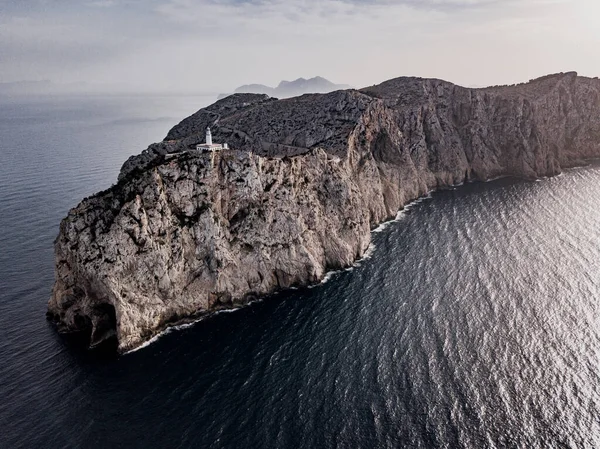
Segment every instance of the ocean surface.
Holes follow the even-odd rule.
[[[44,316],[53,281],[53,244],[61,218],[84,197],[113,184],[123,160],[164,137],[170,127],[213,99],[204,97],[51,97],[39,99],[0,99],[0,448],[402,448],[600,448],[600,165],[571,170],[558,177],[532,182],[508,179],[439,192],[412,206],[374,234],[370,256],[350,270],[334,273],[320,286],[291,291],[165,334],[143,349],[112,360],[100,359],[69,344],[47,323]]]

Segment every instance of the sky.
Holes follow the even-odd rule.
[[[440,78],[466,86],[509,84],[556,72],[575,71],[587,76],[600,76],[600,0],[194,0],[0,0],[0,83],[28,80],[48,80],[59,85],[74,86],[79,83],[109,89],[142,92],[230,92],[239,85],[251,83],[277,85],[279,81],[320,75],[335,82],[362,87],[400,76],[416,76]]]

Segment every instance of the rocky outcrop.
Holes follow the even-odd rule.
[[[370,229],[395,215],[406,203],[434,189],[507,175],[532,178],[557,174],[563,168],[600,155],[600,81],[569,73],[549,76],[522,85],[469,90],[437,79],[399,78],[369,88],[279,100],[252,94],[234,95],[201,110],[172,129],[165,140],[125,162],[116,185],[81,202],[62,222],[56,244],[56,279],[48,313],[62,331],[83,331],[92,346],[115,340],[120,351],[131,350],[171,323],[239,305],[281,289],[318,282],[328,270],[347,266],[365,253],[370,241]],[[216,142],[228,142],[232,149],[212,156],[190,150],[204,139],[204,129],[210,124]]]

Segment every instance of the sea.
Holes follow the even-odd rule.
[[[538,182],[510,179],[467,185],[435,193],[403,210],[395,220],[375,230],[368,256],[347,270],[333,273],[317,287],[286,291],[230,313],[221,313],[190,326],[170,330],[145,347],[117,358],[103,358],[78,348],[57,333],[44,317],[54,278],[53,244],[61,220],[81,199],[114,183],[123,160],[161,139],[179,121],[215,99],[196,96],[49,96],[0,98],[0,448],[600,448],[600,164],[590,164]]]

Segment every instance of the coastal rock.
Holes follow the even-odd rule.
[[[348,266],[367,251],[372,227],[394,216],[405,204],[435,189],[502,176],[533,178],[558,174],[561,169],[600,155],[600,81],[568,73],[548,76],[522,85],[469,89],[438,80],[400,77],[373,87],[275,100],[264,95],[242,94],[230,96],[194,114],[173,128],[165,139],[125,162],[116,185],[80,202],[62,222],[56,244],[56,280],[47,313],[63,332],[83,332],[92,347],[116,339],[119,352],[135,348],[170,324],[239,305],[281,289],[317,283],[328,270]],[[232,149],[212,155],[194,152],[195,145],[203,141],[206,126],[211,126],[215,142],[228,142]]]

